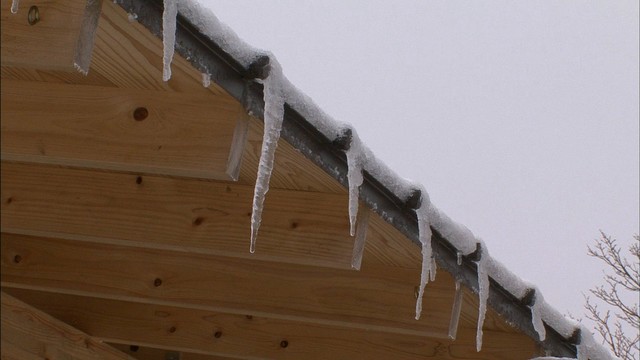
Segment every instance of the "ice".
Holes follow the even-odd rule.
[[[457,253],[457,265],[462,265],[462,254],[459,250]]]
[[[129,13],[128,16],[128,18],[129,22],[133,22],[137,20],[138,17],[137,14],[133,13]]]
[[[12,14],[16,14],[18,12],[19,6],[19,0],[12,0],[11,9],[12,10],[10,10]]]
[[[73,62],[74,68],[81,73],[86,76],[89,72],[93,53],[94,41],[102,6],[102,2],[99,0],[87,0],[84,15],[82,21],[80,34],[77,40]]]
[[[274,60],[272,60],[270,74],[263,82],[264,88],[264,129],[262,146],[253,198],[253,209],[251,217],[251,229],[250,252],[254,253],[259,228],[261,223],[265,197],[269,189],[269,184],[273,168],[276,148],[280,135],[284,114],[284,97],[282,85],[282,71],[280,65]]]
[[[361,213],[360,218],[359,225],[356,231],[351,265],[353,269],[360,270],[361,266],[364,249],[366,240],[368,224],[368,220],[370,215],[370,210],[366,209]]]
[[[211,75],[208,73],[202,73],[202,83],[203,87],[208,88],[211,84]]]
[[[448,336],[450,340],[455,340],[457,336],[457,332],[461,308],[463,297],[463,292],[461,286],[460,281],[456,281],[455,286],[455,290],[454,301],[452,309],[452,313],[449,326]]]
[[[540,342],[546,338],[546,330],[543,323],[542,318],[542,305],[544,304],[544,300],[539,290],[536,290],[534,302],[531,308],[532,322],[534,329],[538,334]]]
[[[363,160],[362,145],[360,140],[353,129],[350,147],[346,152],[348,167],[349,201],[350,235],[354,237],[355,233],[359,203],[359,189],[363,181],[362,166]]]
[[[177,18],[177,0],[164,0],[164,8],[162,21],[163,25],[163,81],[168,81],[171,77],[171,63],[174,55],[175,47],[176,24]]]
[[[482,330],[487,308],[487,302],[489,295],[490,286],[487,265],[489,259],[489,255],[485,246],[482,242],[481,247],[482,255],[477,263],[478,271],[479,299],[479,312],[477,325],[476,344],[476,348],[478,352],[482,349],[483,328]]]
[[[265,132],[258,179],[254,196],[254,211],[252,215],[252,243],[254,243],[260,221],[260,217],[273,161],[273,155],[279,134],[278,113],[283,113],[283,102],[301,115],[331,142],[348,127],[345,123],[337,121],[327,114],[306,95],[289,82],[279,69],[278,81],[267,79],[265,95],[280,93],[284,99],[272,95],[265,108]],[[219,21],[210,9],[194,0],[182,0],[177,3],[178,9],[197,29],[210,38],[241,65],[246,67],[265,53],[247,44],[241,39],[227,26]],[[509,271],[496,261],[490,258],[485,251],[478,265],[478,270],[480,293],[479,336],[478,349],[481,345],[482,323],[486,309],[486,299],[489,293],[489,276],[518,298],[522,298],[530,286]],[[376,158],[369,148],[361,142],[361,170],[366,171],[401,200],[407,200],[415,186],[413,182],[399,176],[385,164]],[[453,221],[431,203],[427,216],[429,225],[455,246],[462,256],[471,254],[475,250],[477,241],[474,234],[464,226]],[[570,337],[577,325],[542,300],[535,303],[531,311],[539,314],[542,321],[565,337]],[[432,256],[424,256],[429,249],[423,245],[423,258],[432,259],[423,263],[421,285],[426,285],[426,281],[435,275],[434,261]],[[603,350],[598,344],[585,342],[581,347],[583,353]],[[383,209],[374,209],[382,214],[385,219],[390,220],[390,215]],[[176,0],[164,0],[166,8],[176,4]],[[169,52],[173,54],[174,45],[169,47],[165,45],[165,57]],[[276,91],[273,85],[280,82],[281,91]],[[170,73],[167,63],[171,63],[170,58],[165,60],[165,66]],[[169,27],[165,26],[165,40],[170,40],[166,33]],[[13,0],[13,5],[17,6],[18,0]],[[175,13],[172,22],[175,28]],[[163,26],[167,19],[163,15]],[[276,58],[271,58],[274,64]],[[250,247],[254,250],[255,244]]]
[[[416,302],[416,314],[415,319],[419,321],[422,309],[422,300],[425,288],[429,280],[434,281],[435,279],[435,270],[434,266],[435,262],[433,256],[431,240],[432,232],[430,227],[429,216],[431,204],[428,194],[424,188],[422,188],[422,202],[420,206],[416,211],[418,221],[419,239],[422,245],[422,262],[421,277],[418,295]]]

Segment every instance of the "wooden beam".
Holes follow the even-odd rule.
[[[151,173],[200,177],[214,179],[232,180],[238,177],[240,157],[246,142],[247,117],[239,105],[225,96],[184,94],[161,91],[147,91],[3,79],[1,88],[2,140],[2,159]]]
[[[127,355],[101,342],[63,322],[3,292],[1,292],[1,307],[2,359],[49,359],[53,360],[64,359],[134,359]]]
[[[423,317],[418,321],[414,320],[415,299],[414,295],[415,287],[419,282],[419,272],[409,269],[382,267],[365,267],[360,271],[345,270],[192,254],[54,239],[39,238],[2,233],[2,286],[35,289],[146,303],[160,304],[235,314],[290,320],[309,323],[443,338],[447,338],[451,307],[454,293],[454,281],[445,273],[439,274],[438,279],[428,285],[425,295]]]
[[[164,360],[168,357],[170,360],[172,355],[176,354],[175,351],[158,348],[154,348],[145,346],[124,344],[119,344],[109,343],[109,345],[133,357],[137,360]],[[179,356],[178,360],[224,360],[237,359],[237,357],[220,356],[186,352],[177,352]]]
[[[144,304],[18,289],[6,289],[14,296],[104,341],[128,345],[135,344],[154,349],[156,354],[168,351],[180,352],[186,354],[202,354],[233,358],[251,359],[256,358],[303,359],[399,359],[405,360],[431,358],[444,359],[498,359],[529,358],[533,354],[530,340],[521,334],[488,332],[487,346],[478,354],[475,348],[475,332],[470,328],[463,329],[462,335],[457,341],[436,339],[422,336],[387,333],[368,330],[352,329],[284,320],[220,313],[203,310]]]
[[[71,322],[74,326],[103,340],[114,343],[137,344],[153,347],[161,347],[187,352],[200,352],[208,354],[246,358],[325,359],[340,357],[347,358],[359,357],[370,359],[412,359],[418,356],[428,357],[440,341],[423,337],[391,334],[322,325],[314,325],[284,320],[229,314],[182,308],[47,293],[15,291],[16,296],[52,315]]]
[[[256,253],[248,253],[253,187],[228,183],[83,170],[33,164],[3,162],[1,168],[2,214],[1,221],[2,231],[25,234],[72,238],[78,240],[120,244],[261,259],[344,268],[350,268],[353,239],[349,235],[347,195],[340,195],[272,189],[267,197]]]
[[[0,14],[1,36],[2,65],[66,71],[88,71],[88,66],[91,60],[91,54],[100,6],[100,1],[89,2],[85,0],[21,0],[18,12],[14,14],[10,12],[11,1],[3,1]],[[34,18],[37,11],[38,22],[30,21],[29,17]],[[96,3],[93,9],[88,5]]]

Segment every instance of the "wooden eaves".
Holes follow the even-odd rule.
[[[477,316],[477,253],[457,263],[457,249],[436,232],[433,244],[440,269],[436,281],[428,284],[422,320],[413,320],[415,286],[419,283],[420,254],[414,208],[420,196],[405,204],[368,173],[361,189],[362,213],[375,209],[357,230],[368,237],[361,271],[350,270],[353,242],[348,230],[345,145],[330,141],[286,104],[283,130],[256,255],[248,252],[249,218],[262,132],[263,91],[251,72],[180,16],[178,22],[173,78],[165,84],[162,80],[162,2],[141,0],[106,1],[101,4],[89,74],[83,76],[73,67],[87,14],[86,1],[21,1],[18,14],[9,13],[10,1],[2,1],[2,224],[3,358],[22,358],[24,353],[45,357],[86,358],[86,354],[68,350],[68,341],[46,335],[26,344],[23,334],[46,333],[53,321],[84,344],[107,342],[131,356],[143,359],[181,354],[182,359],[263,358],[525,359],[544,354],[575,357],[575,339],[564,339],[547,325],[547,339],[539,344],[526,299],[517,299],[493,281],[483,351],[475,352],[475,323]],[[30,26],[26,14],[37,5],[40,21]],[[118,358],[111,347],[100,350],[102,358]],[[202,87],[201,72],[211,73],[211,86]],[[18,325],[23,314],[28,315],[29,328]],[[462,298],[462,306],[455,312],[456,293]],[[456,280],[466,286],[456,292]],[[460,323],[452,330],[452,317]]]

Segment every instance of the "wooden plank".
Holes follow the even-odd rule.
[[[176,53],[172,65],[172,78],[167,82],[162,81],[162,61],[163,47],[162,40],[151,34],[145,27],[130,19],[130,15],[112,1],[103,1],[101,14],[94,40],[91,69],[86,76],[76,71],[59,71],[50,69],[47,57],[39,57],[39,62],[44,62],[44,66],[34,67],[19,61],[7,62],[6,52],[2,51],[2,79],[27,80],[117,87],[129,89],[171,91],[200,94],[212,93],[217,96],[229,96],[214,82],[206,89],[202,83],[202,74],[196,70],[183,58]],[[33,1],[22,0],[20,14],[12,15],[4,9],[10,5],[10,1],[3,2],[3,29],[4,31],[4,17],[13,16],[13,20],[26,21],[26,12]],[[2,37],[11,36],[8,32],[2,31]],[[79,4],[84,1],[74,0]]]
[[[3,80],[1,106],[2,120],[2,158],[87,167],[232,180],[237,176],[240,158],[231,154],[243,151],[247,131],[235,131],[237,127],[246,129],[246,117],[239,104],[224,97],[209,94],[197,96],[188,94],[118,89],[106,87],[80,86],[9,80]]]
[[[2,1],[2,6],[0,14],[1,34],[2,66],[6,65],[44,69],[70,71],[77,71],[74,65],[79,49],[78,44],[79,38],[89,32],[96,32],[83,27],[83,19],[85,14],[86,0],[41,0],[37,1],[29,0],[22,0],[17,15],[10,12],[11,1]],[[28,17],[29,9],[33,6],[37,6],[40,21],[32,25],[29,24]],[[87,40],[92,41],[91,36]]]
[[[168,82],[164,82],[162,77],[163,61],[163,41],[149,32],[145,27],[134,20],[120,6],[111,1],[103,1],[102,14],[96,35],[94,55],[92,70],[102,75],[121,88],[166,90],[180,92],[221,93],[225,92],[215,85],[208,89],[203,86],[201,73],[193,68],[190,63],[176,53],[172,63],[172,77]]]
[[[314,191],[331,193],[346,194],[345,188],[337,181],[308,159],[290,144],[281,139],[276,150],[273,173],[270,182],[270,188],[283,188],[307,191]],[[261,149],[264,128],[261,120],[250,118],[247,144],[244,149],[242,167],[240,173],[239,182],[247,184],[255,184]]]
[[[53,360],[64,359],[133,359],[127,355],[48,315],[3,292],[1,295],[2,359],[17,359],[40,358]]]
[[[4,232],[73,238],[77,240],[113,243],[204,253],[344,268],[350,268],[353,239],[349,234],[347,195],[339,195],[272,189],[267,198],[256,253],[248,253],[253,186],[248,186],[191,179],[160,177],[64,168],[43,165],[3,162],[1,168],[2,210],[1,225]]]
[[[16,296],[52,315],[72,322],[74,326],[106,341],[117,343],[136,343],[156,347],[226,356],[296,359],[322,359],[355,356],[372,359],[411,359],[418,355],[426,356],[431,352],[435,341],[423,338],[405,347],[401,346],[407,335],[396,335],[319,325],[310,326],[303,323],[254,317],[249,319],[245,316],[163,306],[45,293],[17,291]],[[287,342],[286,349],[280,346],[283,340]]]
[[[424,301],[425,309],[419,321],[414,320],[415,299],[414,295],[415,287],[419,282],[419,271],[381,267],[365,267],[360,271],[345,270],[192,254],[54,239],[39,238],[2,233],[2,286],[48,290],[58,292],[199,309],[352,328],[446,338],[455,283],[447,273],[439,274],[438,279],[428,285]]]
[[[137,360],[165,360],[168,355],[170,356],[177,353],[175,351],[163,349],[164,348],[155,348],[144,346],[123,344],[109,343],[109,345],[134,358]],[[179,356],[178,360],[222,360],[237,359],[237,357],[220,356],[204,354],[184,352],[177,352]]]
[[[494,341],[489,340],[480,355],[475,351],[475,333],[469,328],[464,331],[464,336],[457,340],[443,340],[420,336],[377,332],[357,329],[347,329],[325,325],[312,325],[291,321],[212,312],[203,310],[144,304],[18,289],[6,289],[14,296],[104,341],[123,344],[136,344],[154,348],[157,355],[167,351],[181,351],[183,355],[198,353],[235,358],[324,359],[396,359],[405,360],[429,358],[452,359],[452,353],[458,354],[455,359],[473,359],[482,358],[499,359],[528,358],[535,353],[530,340],[521,334],[489,332],[488,334]],[[134,356],[141,352],[129,353]],[[281,345],[286,340],[286,348]]]

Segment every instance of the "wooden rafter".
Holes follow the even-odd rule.
[[[75,239],[204,253],[277,260],[292,263],[310,264],[350,269],[353,241],[348,232],[347,196],[343,195],[273,189],[266,203],[268,209],[263,218],[258,251],[252,255],[247,251],[253,187],[248,186],[180,178],[175,178],[64,168],[43,165],[2,162],[2,231],[58,237],[68,236]]]
[[[37,25],[20,25],[33,1],[21,1],[20,13],[11,16],[8,1],[2,1],[2,106],[1,283],[4,291],[25,301],[31,312],[44,310],[56,324],[71,325],[86,333],[85,338],[113,343],[123,352],[144,360],[167,355],[167,351],[181,353],[181,359],[214,360],[225,358],[391,358],[496,359],[529,358],[541,352],[534,341],[511,328],[489,308],[482,353],[475,353],[475,324],[477,317],[477,296],[465,288],[456,293],[460,307],[454,307],[455,280],[443,271],[428,285],[421,321],[414,320],[415,288],[419,281],[420,249],[374,212],[368,222],[361,219],[358,232],[367,234],[361,271],[350,269],[355,239],[349,236],[347,193],[340,183],[284,140],[279,143],[256,254],[248,253],[251,203],[262,141],[263,122],[246,114],[240,103],[214,83],[203,87],[201,72],[176,53],[171,81],[162,82],[162,41],[113,2],[104,0],[94,40],[91,69],[86,77],[67,65],[76,52],[77,29],[86,0],[43,0],[38,3],[42,17]],[[51,46],[59,45],[48,58],[42,56],[41,39],[17,42],[37,35],[50,30]],[[3,353],[13,345],[6,340],[25,341],[26,332],[6,339],[3,331]],[[448,338],[458,318],[456,341]],[[137,119],[137,108],[146,108],[147,115]]]
[[[27,288],[153,304],[164,304],[196,309],[204,309],[242,315],[251,315],[313,323],[425,336],[446,339],[448,332],[451,302],[454,294],[450,278],[444,273],[437,282],[430,284],[424,300],[429,305],[420,321],[414,320],[415,286],[419,280],[415,271],[396,268],[366,266],[360,272],[253,260],[221,257],[55,239],[42,238],[2,233],[2,285],[6,287]]]
[[[23,302],[3,292],[1,292],[1,322],[2,344],[1,349],[2,359],[50,359],[54,360],[63,359],[76,359],[80,360],[91,359],[122,359],[135,360],[129,356],[109,346],[79,330]]]
[[[461,341],[429,338],[422,336],[388,333],[370,330],[352,329],[318,324],[310,325],[289,320],[231,314],[159,305],[148,305],[123,301],[83,297],[75,295],[52,294],[26,290],[6,289],[12,294],[58,318],[106,342],[160,349],[245,358],[320,359],[391,359],[406,360],[418,358],[455,359],[454,355],[459,356],[476,353],[473,337],[467,336]],[[515,353],[525,358],[531,350],[524,348],[517,342],[509,346],[489,342],[484,355],[496,359]],[[467,328],[462,330],[467,335],[473,329]]]

